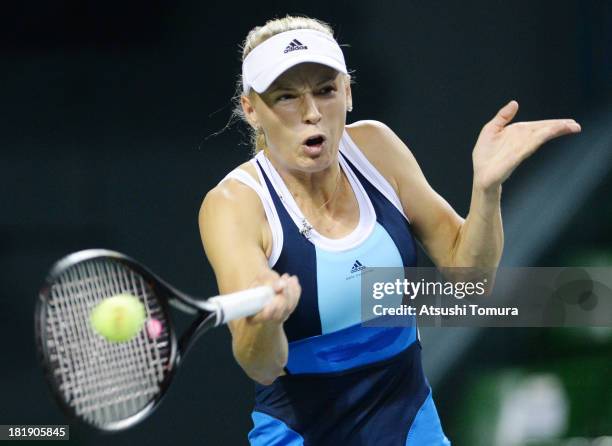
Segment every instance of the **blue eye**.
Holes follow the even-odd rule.
[[[276,100],[277,101],[284,101],[289,100],[294,98],[296,96],[289,94],[284,94],[282,95],[277,97]]]
[[[336,91],[336,88],[333,86],[331,85],[323,87],[320,91],[319,89],[319,94],[324,95],[328,95]]]

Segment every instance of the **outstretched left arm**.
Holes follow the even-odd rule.
[[[474,172],[470,210],[466,219],[461,218],[445,200],[429,185],[413,155],[400,139],[384,124],[373,121],[362,121],[348,127],[349,133],[366,156],[389,181],[398,194],[415,234],[437,267],[457,267],[496,268],[500,260],[503,247],[503,232],[500,208],[501,185],[518,165],[547,141],[560,136],[581,131],[579,126],[573,119],[562,119],[527,122],[510,123],[518,111],[518,102],[511,101],[499,111],[495,117],[483,127],[473,152],[473,162]]]
[[[470,209],[467,217],[461,226],[451,257],[452,266],[464,266],[490,268],[498,265],[502,254],[503,244],[503,230],[501,218],[500,203],[502,184],[520,164],[546,142],[559,136],[579,132],[582,128],[572,119],[563,119],[510,123],[518,111],[518,102],[512,101],[498,111],[495,117],[483,127],[472,154],[474,173]]]

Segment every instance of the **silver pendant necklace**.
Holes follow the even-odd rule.
[[[298,220],[300,220],[299,233],[308,240],[311,240],[313,227],[307,220],[304,215],[293,210],[291,205],[285,199],[282,193],[280,193],[276,178],[271,174],[270,179],[274,186],[279,197],[283,203],[285,208]],[[332,201],[335,197],[338,189],[341,172],[341,168],[339,164],[338,169],[338,174],[336,180],[335,190],[327,201],[317,208],[316,213]],[[263,156],[271,173],[273,169],[279,176],[280,176],[271,163],[265,154]]]
[[[299,230],[300,234],[306,238],[306,239],[310,240],[312,235],[311,232],[313,228],[308,222],[304,216],[302,219],[302,225],[300,229]]]

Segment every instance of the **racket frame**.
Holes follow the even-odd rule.
[[[137,261],[121,253],[104,249],[89,249],[70,254],[57,261],[50,270],[39,293],[35,310],[35,336],[39,361],[42,364],[45,378],[52,390],[53,397],[68,416],[99,431],[114,432],[124,430],[138,423],[150,415],[162,400],[182,359],[198,338],[209,329],[220,324],[222,315],[219,307],[211,303],[193,298],[176,289]],[[77,264],[104,258],[111,258],[140,274],[156,296],[164,316],[167,327],[170,356],[168,360],[168,369],[159,385],[159,391],[151,401],[139,411],[127,418],[101,426],[94,425],[82,419],[73,407],[68,404],[62,394],[52,369],[47,333],[47,303],[50,298],[51,288],[62,274]],[[200,313],[178,341],[176,330],[170,314],[169,304],[189,313]]]

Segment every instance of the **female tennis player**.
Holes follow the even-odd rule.
[[[288,17],[267,22],[248,33],[243,49],[241,113],[253,130],[256,156],[231,172],[204,199],[199,218],[204,248],[215,272],[220,292],[226,293],[261,284],[273,284],[277,293],[272,301],[257,315],[230,323],[235,359],[256,384],[256,399],[252,415],[254,426],[248,437],[252,445],[448,445],[421,365],[419,340],[416,327],[362,327],[360,323],[360,279],[363,267],[408,267],[416,265],[416,238],[437,266],[496,267],[502,254],[503,236],[500,208],[501,185],[514,169],[543,143],[555,137],[581,131],[574,119],[510,123],[519,108],[515,100],[508,103],[484,126],[473,150],[473,184],[470,211],[464,220],[428,184],[411,152],[387,126],[377,121],[360,121],[346,126],[346,113],[352,109],[351,85],[343,54],[328,25],[310,18]]]

